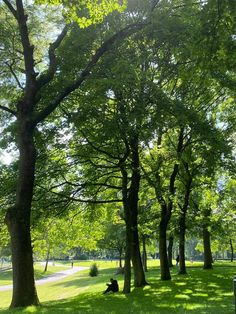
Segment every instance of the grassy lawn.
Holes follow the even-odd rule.
[[[62,265],[57,264],[56,266],[49,265],[48,268],[48,270],[45,274],[44,271],[44,265],[39,263],[37,263],[34,265],[35,273],[35,277],[36,281],[38,279],[44,278],[44,277],[59,271],[63,270],[68,269],[69,266],[61,264]],[[8,270],[4,271],[0,271],[0,286],[12,284],[12,272],[11,270]]]
[[[60,281],[45,284],[37,288],[42,307],[38,308],[32,307],[22,310],[18,310],[10,311],[5,309],[10,304],[11,291],[0,292],[0,314],[21,313],[35,313],[39,314],[62,313],[96,313],[100,314],[105,313],[115,313],[120,314],[141,313],[145,314],[152,313],[177,313],[181,314],[185,313],[202,314],[229,314],[234,313],[234,305],[232,287],[232,278],[236,273],[236,265],[231,263],[216,263],[213,270],[203,270],[201,263],[188,264],[188,275],[183,276],[179,276],[175,268],[172,271],[172,280],[164,282],[159,280],[160,271],[156,261],[152,261],[149,266],[149,271],[147,274],[147,278],[150,285],[142,289],[133,289],[131,294],[125,296],[120,292],[113,295],[102,295],[102,292],[105,288],[105,284],[111,276],[117,278],[122,290],[122,275],[114,276],[115,262],[97,262],[100,270],[98,277],[89,278],[87,270],[74,274]],[[90,266],[92,261],[75,263],[75,265],[86,266]]]

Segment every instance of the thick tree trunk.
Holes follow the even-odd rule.
[[[132,235],[130,219],[129,214],[127,211],[125,216],[126,226],[126,239],[125,256],[124,275],[124,282],[123,293],[127,294],[130,293],[131,287],[131,254],[132,244],[131,246],[132,240]]]
[[[132,236],[132,251],[131,249],[132,255],[132,260],[134,275],[134,286],[137,287],[142,287],[146,285],[147,283],[145,277],[145,275],[142,263],[140,250],[138,233],[137,226],[136,228],[132,230],[133,235]]]
[[[230,258],[232,263],[234,259],[234,252],[233,247],[232,240],[230,237],[230,253],[231,251],[230,255],[231,257]]]
[[[142,235],[142,245],[143,247],[142,260],[144,272],[147,272],[148,271],[147,266],[147,259],[146,244],[146,239],[145,235]]]
[[[121,165],[122,181],[123,179],[122,187],[123,203],[125,215],[126,229],[126,242],[125,265],[125,277],[124,288],[123,293],[130,293],[130,277],[131,275],[130,262],[129,258],[131,258],[133,267],[134,277],[134,287],[140,287],[145,286],[147,283],[145,279],[145,276],[142,263],[140,250],[138,228],[138,198],[140,179],[139,161],[138,146],[138,136],[134,136],[130,141],[130,145],[132,164],[132,171],[131,182],[128,190],[128,176],[126,171],[124,165]]]
[[[6,219],[11,239],[13,274],[13,295],[11,305],[11,307],[22,307],[32,305],[38,305],[39,303],[35,287],[32,251],[30,231],[30,221],[31,205],[33,193],[36,152],[33,140],[33,128],[24,121],[22,120],[18,122],[19,130],[19,148],[20,152],[19,165],[19,170],[16,195],[16,205],[7,211]]]
[[[212,263],[213,262],[211,248],[210,237],[210,233],[206,225],[205,227],[204,225],[203,230],[203,237],[204,255],[204,269],[211,269],[213,268]]]
[[[162,217],[161,220],[159,227],[159,250],[160,260],[161,276],[161,280],[170,280],[171,278],[169,266],[168,262],[167,249],[167,235],[166,237],[167,229],[167,224],[165,220],[166,219]]]
[[[131,257],[133,266],[134,276],[134,287],[142,287],[147,284],[141,258],[139,239],[138,228],[138,200],[140,181],[140,169],[138,145],[138,136],[133,134],[133,138],[130,141],[131,154],[132,164],[132,174],[130,187],[128,197],[128,207],[131,213],[132,235],[132,244]]]
[[[124,276],[124,282],[123,293],[127,294],[130,293],[131,287],[131,259],[132,239],[132,232],[131,227],[132,229],[131,218],[131,214],[128,205],[128,199],[127,201],[128,195],[128,191],[127,187],[128,183],[128,175],[126,170],[123,164],[121,164],[120,168],[122,175],[122,195],[123,201],[124,213],[126,228],[126,236],[125,255]]]
[[[168,261],[169,267],[173,267],[173,261],[172,263],[173,257],[173,249],[174,239],[173,235],[170,235],[169,240],[167,251],[168,253]]]

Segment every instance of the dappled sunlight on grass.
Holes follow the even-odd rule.
[[[202,265],[189,268],[187,275],[179,275],[176,268],[172,268],[172,281],[161,281],[159,277],[160,272],[159,267],[155,266],[150,267],[147,277],[149,284],[143,288],[133,288],[131,294],[125,296],[120,292],[115,294],[103,295],[102,293],[105,289],[110,277],[115,277],[118,281],[122,291],[123,276],[114,276],[115,269],[111,267],[111,262],[106,262],[107,268],[101,266],[98,277],[88,277],[88,270],[80,273],[74,274],[58,282],[50,283],[38,287],[39,297],[43,306],[38,308],[31,307],[24,310],[23,313],[51,314],[73,313],[79,314],[88,313],[100,314],[103,313],[123,314],[138,313],[142,314],[154,313],[158,314],[177,313],[182,314],[186,313],[195,314],[228,314],[233,313],[233,305],[232,278],[236,271],[236,267],[215,267],[211,271],[202,270]],[[0,310],[0,314],[7,313],[18,313],[16,312]],[[2,306],[2,299],[0,293],[0,306]]]

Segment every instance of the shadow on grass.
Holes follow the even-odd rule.
[[[67,288],[72,286],[77,287],[84,287],[96,284],[99,284],[104,283],[104,291],[106,287],[106,283],[110,282],[110,278],[113,277],[120,281],[124,279],[122,275],[115,275],[115,273],[114,268],[109,268],[107,269],[103,269],[99,270],[99,275],[95,277],[90,277],[88,274],[84,273],[78,273],[78,278],[76,279],[71,280],[63,282],[58,282],[52,285],[56,287],[61,286]]]
[[[234,274],[234,270],[232,267],[218,268],[211,270],[202,270],[201,267],[190,268],[187,275],[178,275],[176,269],[172,269],[172,280],[163,282],[159,278],[159,269],[153,267],[147,274],[147,279],[150,285],[141,288],[133,289],[129,295],[124,295],[120,292],[114,294],[104,295],[100,292],[81,293],[76,297],[65,300],[42,303],[44,307],[36,308],[31,307],[19,312],[23,313],[40,313],[45,314],[56,313],[74,313],[78,314],[87,313],[91,313],[98,314],[103,313],[120,314],[141,313],[146,314],[151,313],[162,314],[172,313],[211,314],[228,314],[233,313],[233,305],[232,278]],[[65,288],[72,285],[86,286],[100,284],[104,283],[104,288],[106,283],[115,269],[107,269],[101,270],[99,276],[92,278],[81,274],[78,279],[63,283],[58,283],[55,285],[64,285]],[[11,313],[10,311],[0,311],[0,313]],[[123,276],[117,276],[121,282]],[[17,313],[18,311],[13,311],[12,313]]]

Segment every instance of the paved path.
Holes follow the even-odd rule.
[[[63,279],[68,276],[75,273],[89,268],[87,267],[77,266],[73,266],[75,267],[65,270],[63,270],[59,272],[57,272],[46,277],[35,281],[36,282],[36,286],[41,285],[46,283],[51,282],[57,281]],[[12,289],[12,285],[6,285],[4,286],[0,286],[0,291],[5,291],[10,290]]]

